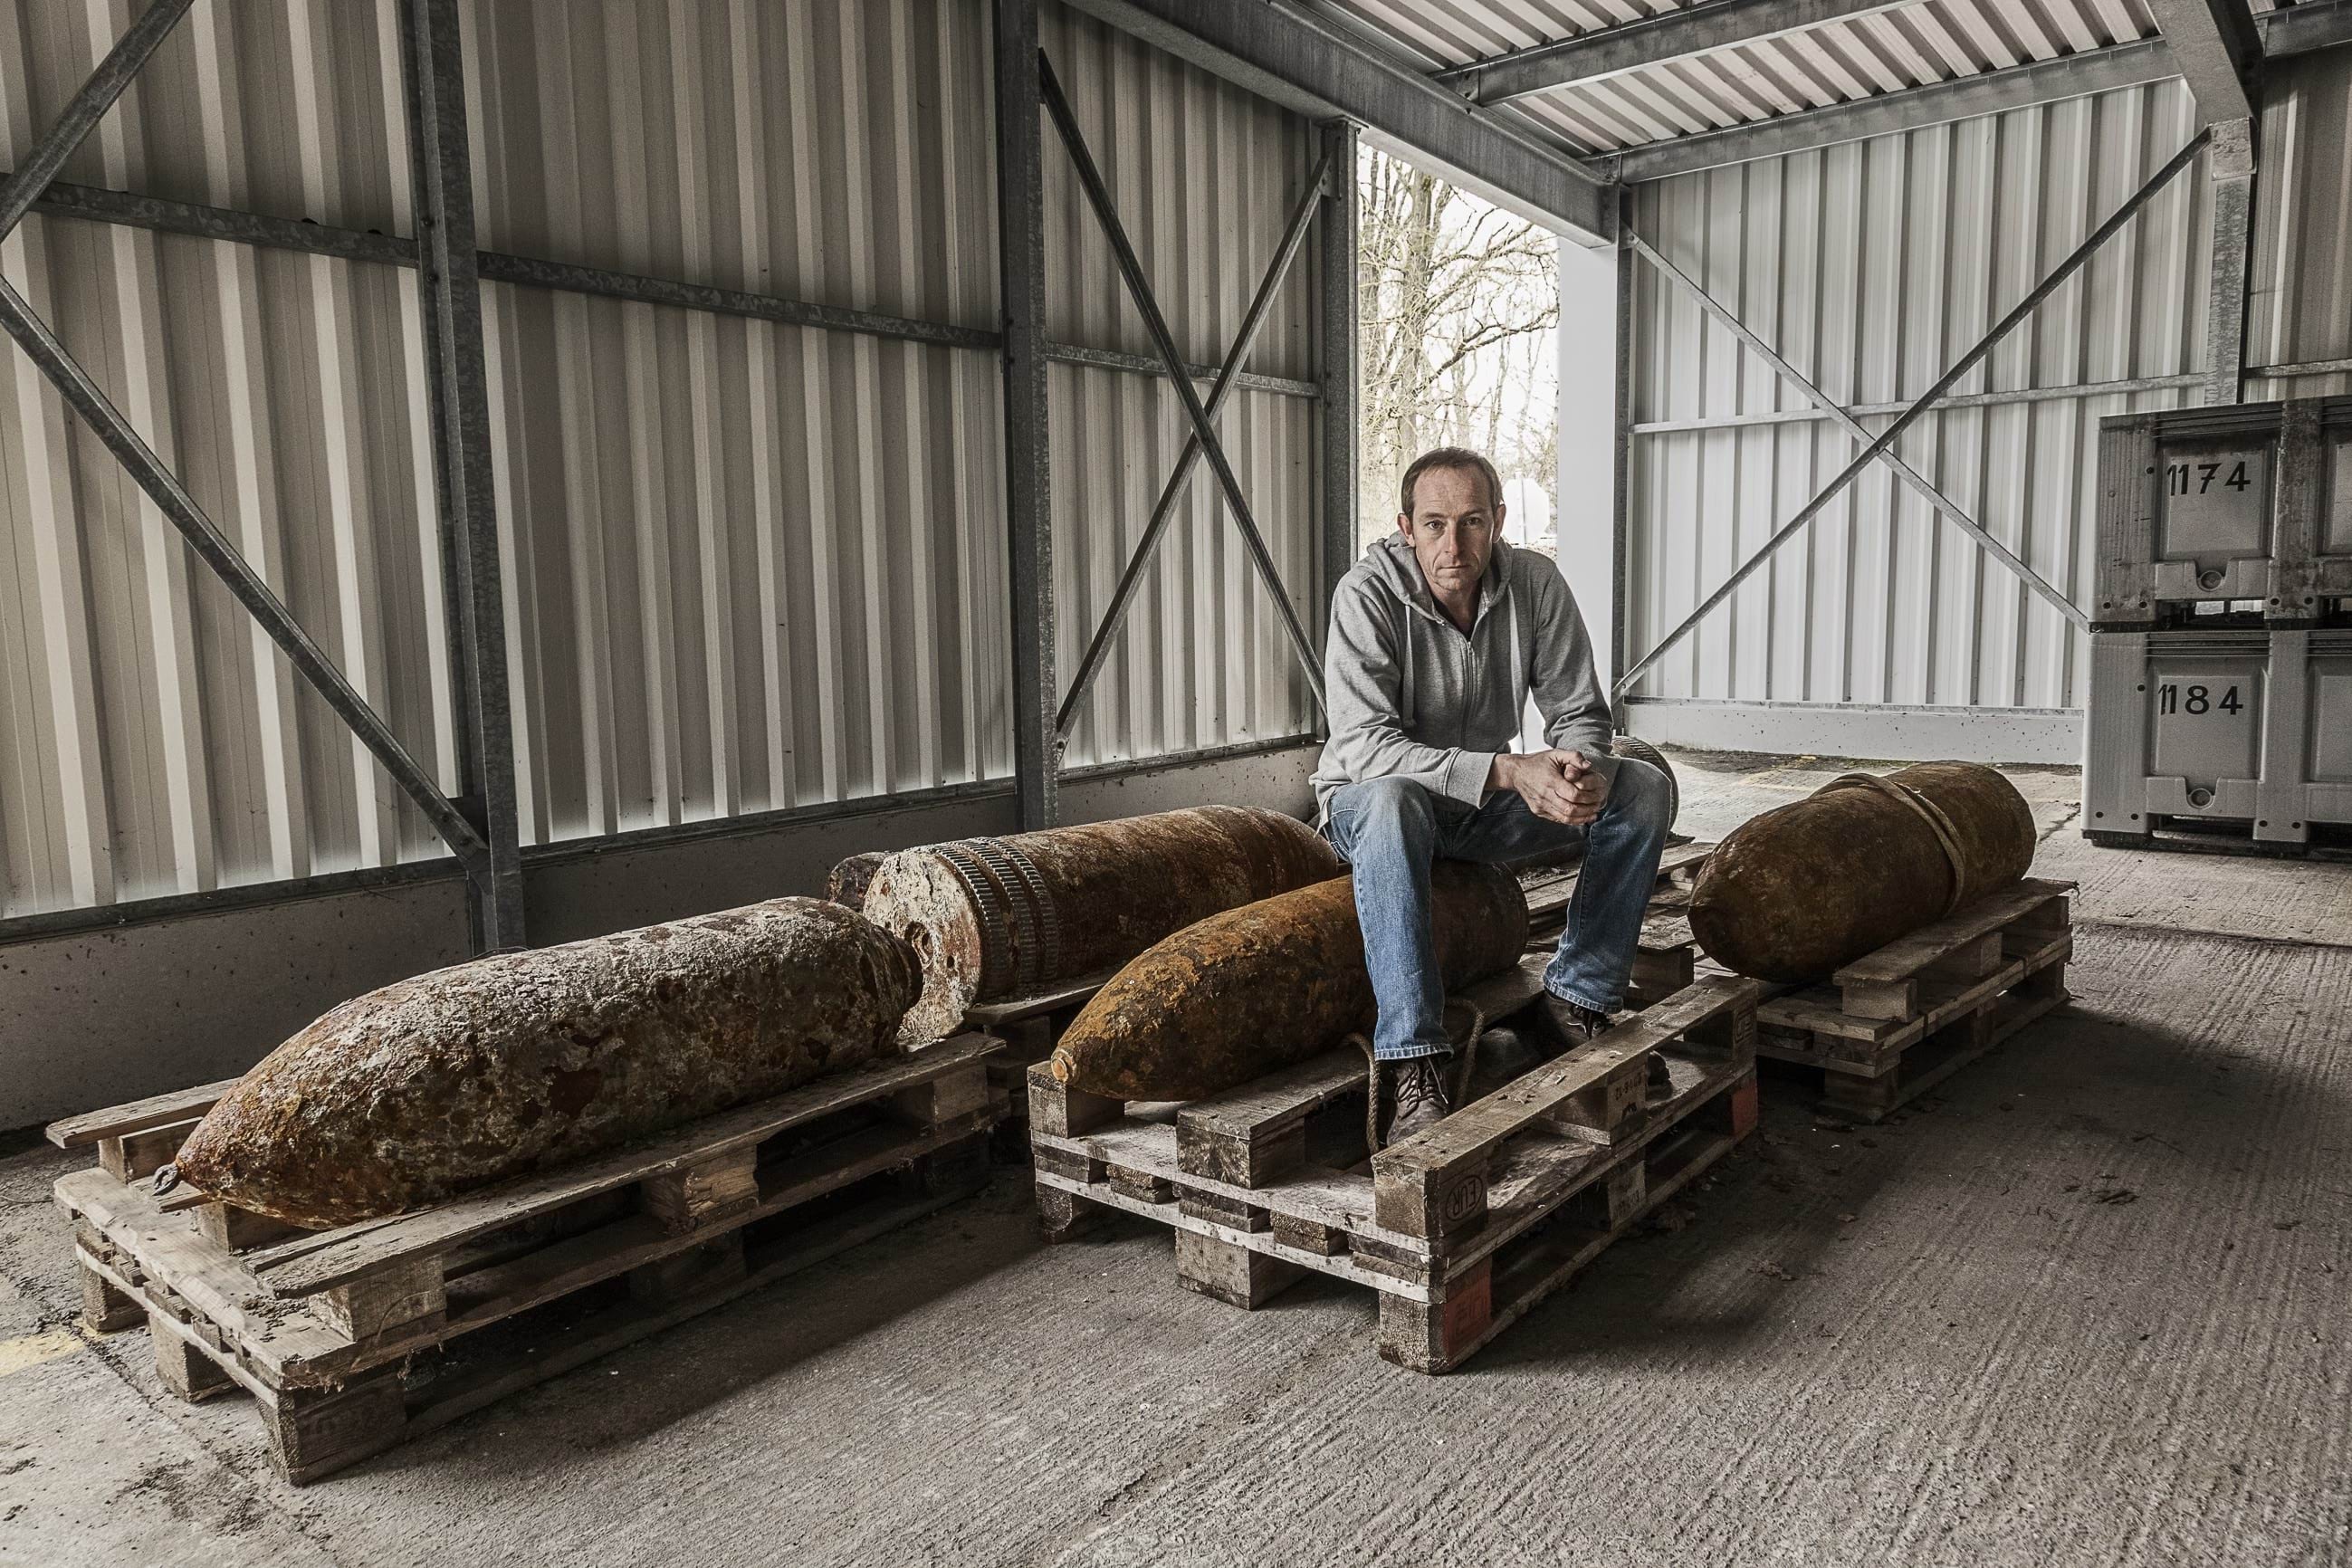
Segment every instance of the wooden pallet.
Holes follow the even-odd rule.
[[[1742,1139],[1756,1122],[1754,982],[1713,976],[1461,1108],[1438,1125],[1366,1160],[1363,1132],[1367,1069],[1361,1052],[1347,1047],[1212,1098],[1167,1108],[1122,1103],[1066,1089],[1042,1066],[1030,1072],[1032,1141],[1041,1215],[1048,1241],[1066,1240],[1103,1210],[1140,1214],[1172,1227],[1181,1285],[1252,1310],[1312,1269],[1379,1292],[1381,1355],[1420,1372],[1456,1367]],[[1497,1020],[1539,991],[1542,959],[1532,956],[1518,971],[1465,994]],[[1646,1058],[1663,1055],[1675,1079],[1672,1098],[1645,1104]]]
[[[643,1144],[395,1217],[318,1232],[299,1231],[181,1190],[160,1200],[143,1178],[172,1157],[190,1126],[234,1080],[60,1122],[49,1133],[62,1147],[96,1143],[100,1163],[56,1183],[55,1200],[74,1216],[87,1323],[100,1333],[148,1323],[162,1381],[191,1401],[241,1386],[256,1397],[280,1470],[299,1485],[843,1250],[976,1190],[988,1179],[987,1138],[1007,1111],[987,1074],[1000,1041],[969,1034],[669,1131]]]
[[[1825,985],[1773,988],[1758,1007],[1759,1055],[1823,1069],[1823,1110],[1853,1120],[1876,1121],[2070,998],[2063,980],[2072,948],[2068,897],[2074,883],[2027,879],[1895,941],[1837,971]]]

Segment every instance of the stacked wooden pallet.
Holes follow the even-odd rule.
[[[1025,1082],[1029,1067],[1045,1059],[1075,1017],[1116,972],[1106,971],[1027,995],[975,1005],[967,1010],[961,1028],[987,1034],[1003,1042],[988,1066],[991,1082],[1006,1099],[1013,1110],[1000,1136],[1000,1154],[1010,1163],[1026,1157],[1025,1130],[1028,1113]]]
[[[1457,1110],[1436,1127],[1365,1158],[1366,1058],[1347,1047],[1224,1094],[1171,1108],[1125,1104],[1066,1089],[1041,1065],[1030,1072],[1032,1146],[1046,1237],[1066,1240],[1099,1209],[1138,1213],[1172,1227],[1180,1283],[1243,1308],[1255,1308],[1310,1270],[1349,1280],[1379,1293],[1381,1355],[1419,1371],[1443,1372],[1459,1364],[1746,1136],[1756,1121],[1754,982],[1713,976]],[[1543,960],[1532,956],[1517,972],[1464,994],[1490,1018],[1501,1018],[1537,995]],[[1643,1089],[1653,1051],[1668,1062],[1672,1095],[1648,1101]]]
[[[2074,884],[2028,879],[1876,950],[1814,986],[1765,984],[1758,1008],[1759,1057],[1822,1070],[1823,1110],[1847,1118],[1875,1121],[2069,999],[2063,974],[2072,952],[2068,896]],[[1643,1005],[1706,975],[1728,973],[1701,952],[1687,919],[1691,890],[1714,845],[1695,843],[1668,850],[1643,925],[1631,989],[1633,1005]],[[1542,882],[1544,905],[1563,905],[1575,882],[1573,867]]]
[[[1777,990],[1759,1005],[1759,1051],[1766,1057],[1822,1068],[1825,1109],[1853,1118],[1874,1121],[2068,1000],[2064,972],[2072,952],[2069,900],[2073,883],[2029,879],[1972,903],[1836,971],[1827,984]]]
[[[289,1479],[304,1483],[827,1257],[975,1190],[987,1180],[987,1139],[1007,1109],[987,1077],[999,1041],[972,1034],[693,1122],[605,1157],[394,1217],[320,1232],[297,1231],[188,1192],[158,1196],[147,1181],[228,1083],[76,1118],[48,1130],[60,1146],[97,1145],[100,1164],[59,1179],[54,1196],[74,1217],[87,1319],[98,1332],[149,1323],[162,1381],[186,1399],[245,1387],[263,1412],[277,1462]]]

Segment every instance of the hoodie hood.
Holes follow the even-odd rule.
[[[1603,773],[1614,772],[1610,716],[1580,617],[1553,561],[1496,539],[1468,633],[1453,624],[1433,597],[1409,542],[1393,532],[1370,544],[1334,593],[1324,666],[1330,731],[1313,784],[1327,812],[1331,795],[1345,784],[1392,775],[1414,779],[1433,793],[1475,808],[1481,803],[1495,754],[1514,748],[1530,696],[1543,720],[1546,745],[1581,750]]]
[[[1361,560],[1372,567],[1372,578],[1403,602],[1433,618],[1446,619],[1428,585],[1412,548],[1400,534],[1392,531],[1368,546]],[[1500,595],[1508,595],[1513,547],[1498,536],[1494,543],[1488,564],[1480,580],[1480,609],[1481,614]]]

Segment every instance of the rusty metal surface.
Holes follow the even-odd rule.
[[[2015,787],[1993,768],[1947,761],[1909,766],[1884,777],[1916,793],[1949,823],[1961,880],[1929,817],[1888,793],[1832,784],[1803,800],[1762,814],[1728,835],[1709,858],[1694,891],[1688,913],[1692,931],[1709,957],[1739,973],[1781,982],[1812,981],[1944,915],[1948,910],[2020,879],[2030,868],[2036,844],[2032,811]]]
[[[301,1226],[325,1226],[389,1215],[593,1152],[891,1053],[898,1019],[919,988],[913,952],[851,910],[816,899],[788,898],[547,949],[495,956],[401,981],[338,1006],[274,1050],[207,1114],[184,1145],[176,1163],[183,1177],[235,1205]]]
[[[1213,916],[1164,940],[1133,961],[1102,988],[1066,1031],[1051,1059],[1055,1079],[1083,1091],[1129,1100],[1189,1100],[1218,1092],[1328,1050],[1373,1025],[1375,1007],[1349,878],[1341,877]],[[1528,937],[1528,908],[1513,874],[1495,867],[1443,859],[1433,867],[1432,925],[1444,982],[1449,992],[1507,968],[1518,960]]]
[[[845,905],[854,910],[861,910],[874,877],[888,856],[887,852],[871,851],[851,855],[839,861],[829,873],[824,896],[828,901]]]
[[[969,839],[916,848],[890,857],[875,874],[864,908],[867,917],[914,945],[924,969],[923,994],[904,1018],[900,1040],[911,1047],[951,1034],[973,1003],[1024,994],[1120,964],[1168,935],[1208,916],[1344,874],[1345,865],[1321,837],[1294,817],[1257,808],[1212,805],[992,839]]]

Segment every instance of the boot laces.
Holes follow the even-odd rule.
[[[1411,1059],[1402,1064],[1396,1077],[1394,1090],[1397,1117],[1401,1119],[1424,1101],[1433,1102],[1441,1111],[1451,1110],[1451,1103],[1442,1059],[1433,1055]]]

